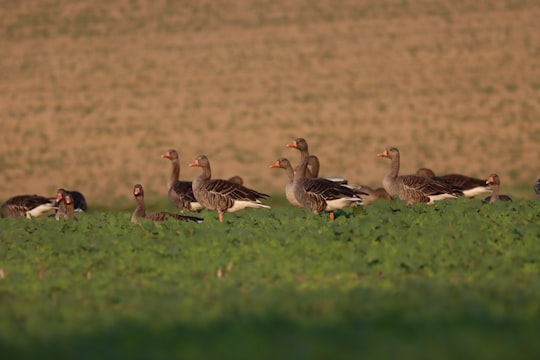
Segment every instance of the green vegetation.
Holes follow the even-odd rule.
[[[70,222],[51,219],[0,219],[0,353],[4,359],[25,358],[131,359],[138,358],[301,359],[336,358],[474,358],[499,359],[536,358],[540,352],[540,301],[540,201],[521,200],[484,205],[477,200],[458,199],[429,206],[379,203],[338,213],[335,221],[290,207],[225,214],[225,223],[218,223],[215,213],[201,213],[206,220],[203,224],[168,221],[161,223],[144,222],[139,226],[129,223],[129,211],[78,213],[78,220]]]

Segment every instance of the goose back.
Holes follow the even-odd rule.
[[[38,217],[54,210],[54,206],[48,198],[38,195],[18,195],[9,199],[3,204],[1,209],[2,217],[7,218],[28,217],[26,218]]]

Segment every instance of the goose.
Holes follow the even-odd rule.
[[[306,171],[309,160],[309,153],[307,141],[302,138],[297,138],[286,146],[300,151],[301,155],[301,159],[300,164],[294,174],[293,185],[294,196],[302,207],[309,209],[314,213],[317,214],[323,211],[329,212],[330,219],[334,219],[334,211],[342,209],[349,206],[362,205],[363,199],[351,189],[340,184],[324,178],[306,178]]]
[[[423,168],[419,168],[416,172],[416,175],[424,177],[430,177],[430,178],[435,176],[435,175],[434,171],[428,168],[422,167]]]
[[[75,202],[73,197],[71,193],[62,188],[57,190],[57,196],[55,200],[55,205],[57,209],[55,216],[56,220],[58,220],[63,217],[65,219],[73,219],[75,211]]]
[[[449,174],[437,176],[435,174],[431,169],[425,168],[419,168],[416,173],[417,175],[431,178],[437,181],[441,181],[446,182],[461,190],[464,196],[466,196],[471,199],[474,199],[475,196],[483,195],[487,193],[491,193],[492,189],[486,184],[486,180],[460,174]]]
[[[87,204],[86,200],[84,196],[81,192],[74,190],[69,190],[61,189],[63,190],[68,194],[69,194],[73,203],[75,213],[76,212],[86,212],[87,210]],[[58,198],[51,198],[56,200],[54,206],[57,207],[59,206],[59,202],[56,199]],[[58,195],[58,190],[57,193]]]
[[[369,186],[365,185],[355,185],[350,188],[355,192],[360,191],[366,195],[362,196],[364,203],[364,205],[368,205],[375,201],[380,199],[385,200],[392,203],[394,199],[390,195],[384,188],[380,187],[374,189]]]
[[[406,201],[408,205],[421,202],[432,204],[435,201],[452,198],[462,195],[460,191],[456,189],[448,183],[436,181],[430,178],[414,175],[403,175],[399,176],[400,158],[399,150],[395,147],[389,147],[382,152],[377,154],[377,156],[391,159],[390,171],[383,177],[383,188],[391,195],[396,195],[402,200]]]
[[[162,158],[166,158],[170,160],[171,164],[171,172],[167,183],[169,199],[174,206],[178,208],[178,210],[182,212],[186,210],[190,211],[199,212],[204,208],[195,198],[192,187],[192,181],[179,181],[180,171],[180,166],[178,152],[174,149],[170,149],[162,155]]]
[[[228,179],[228,181],[235,183],[239,185],[244,185],[244,181],[242,177],[237,175],[235,175]]]
[[[2,206],[1,213],[3,218],[8,218],[27,217],[29,220],[33,217],[38,217],[42,215],[54,211],[54,204],[48,198],[38,195],[18,195],[7,200]]]
[[[294,171],[292,166],[290,162],[287,158],[278,158],[275,162],[270,165],[271,168],[279,168],[284,169],[287,176],[287,180],[285,188],[285,192],[286,198],[290,204],[296,207],[302,208],[302,206],[296,199],[294,195],[293,183],[294,179]]]
[[[491,195],[487,197],[482,201],[485,203],[492,203],[496,201],[512,201],[511,197],[507,195],[501,195],[499,194],[500,188],[500,179],[498,175],[496,174],[491,174],[486,181],[486,184],[490,185],[493,191]]]
[[[163,221],[169,218],[185,221],[200,223],[204,221],[204,219],[197,217],[177,214],[169,212],[156,212],[147,214],[145,209],[144,196],[144,190],[141,184],[135,184],[133,190],[133,194],[138,205],[132,215],[131,220],[132,223],[138,223],[139,219],[142,218],[151,220],[156,221]]]
[[[188,165],[191,167],[200,167],[202,171],[201,174],[194,178],[192,183],[194,195],[198,202],[202,204],[206,209],[217,211],[218,215],[219,221],[223,223],[223,212],[233,212],[249,208],[270,208],[270,206],[264,204],[258,199],[268,198],[269,195],[261,193],[230,181],[222,179],[211,179],[211,168],[209,159],[204,155],[199,155],[193,162]]]
[[[308,165],[306,171],[306,177],[312,178],[316,178],[319,177],[320,166],[320,162],[318,157],[315,155],[310,155],[308,161]]]
[[[534,185],[534,190],[538,199],[540,200],[540,178],[538,178]]]

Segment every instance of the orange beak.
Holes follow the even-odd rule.
[[[279,161],[277,161],[273,163],[269,166],[272,168],[279,168],[280,166]]]
[[[286,147],[293,148],[297,148],[297,144],[296,141],[294,141],[286,145]]]
[[[486,182],[487,185],[488,183],[488,185],[493,183],[494,181],[493,177],[489,177]]]
[[[56,198],[56,202],[58,202],[62,200],[62,194],[60,193],[58,193]]]
[[[166,152],[160,156],[163,158],[167,158],[170,159],[170,152]]]
[[[377,154],[376,156],[381,157],[388,157],[388,152],[389,151],[385,150],[384,151]]]
[[[71,204],[72,200],[70,195],[66,195],[65,200],[66,204]]]
[[[194,160],[193,162],[188,165],[191,167],[195,167],[199,166],[199,164],[198,160]]]

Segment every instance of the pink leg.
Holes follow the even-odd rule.
[[[222,222],[223,222],[223,213],[219,212],[218,215],[219,213],[219,221]]]

